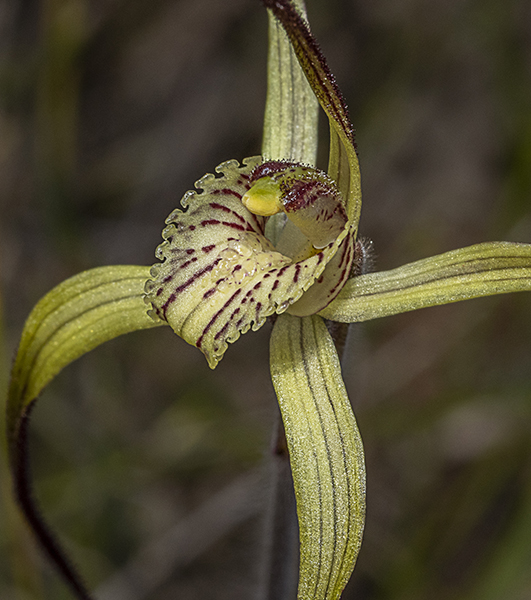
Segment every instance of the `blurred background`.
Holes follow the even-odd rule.
[[[267,34],[265,11],[257,0],[4,0],[0,5],[0,386],[4,397],[7,373],[26,316],[38,299],[59,282],[83,269],[110,264],[152,264],[164,220],[195,181],[224,160],[259,154],[265,93]],[[93,591],[100,600],[241,600],[255,597],[260,581],[270,439],[277,408],[268,375],[269,324],[232,346],[214,373],[201,354],[165,329],[141,332],[110,342],[68,367],[47,390],[34,412],[31,455],[37,498]],[[364,546],[344,600],[525,600],[531,595],[531,295],[518,294],[423,310],[353,327],[343,371],[367,450],[368,510]],[[361,234],[373,240],[375,269],[384,269],[477,242],[499,240],[531,242],[531,4],[525,0],[308,0],[310,21],[348,102],[357,134],[364,194]],[[71,597],[35,547],[14,509],[4,458],[0,470],[0,597],[4,600],[65,600]],[[321,167],[326,163],[327,125],[322,118]]]

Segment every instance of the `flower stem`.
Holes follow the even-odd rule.
[[[266,527],[266,544],[262,584],[259,595],[259,600],[292,600],[296,597],[298,578],[299,556],[299,538],[295,496],[287,446],[282,420],[278,412],[274,428],[271,449],[272,488]]]

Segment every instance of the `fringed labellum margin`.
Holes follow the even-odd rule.
[[[177,334],[203,351],[212,369],[216,366],[230,342],[236,341],[242,333],[260,328],[268,316],[286,311],[299,316],[314,314],[326,306],[339,292],[349,276],[353,258],[353,237],[341,197],[333,182],[326,174],[311,167],[280,161],[263,163],[260,157],[244,159],[242,167],[234,159],[221,164],[215,171],[221,176],[206,175],[195,184],[202,192],[188,191],[180,202],[185,210],[177,209],[168,217],[163,235],[164,241],[157,249],[156,255],[162,262],[153,266],[146,288],[146,300],[152,304],[154,316],[168,322]],[[286,227],[277,248],[264,236],[267,217],[283,211],[298,231]]]

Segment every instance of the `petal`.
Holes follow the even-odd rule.
[[[365,469],[362,443],[342,379],[338,357],[332,340],[322,320],[317,316],[301,319],[283,314],[276,322],[271,339],[271,372],[285,427],[296,496],[300,535],[300,551],[299,600],[333,600],[339,598],[352,572],[360,548],[365,518]]]
[[[34,308],[26,322],[12,371],[7,400],[7,426],[10,466],[15,483],[15,489],[20,506],[39,541],[76,593],[76,597],[89,598],[81,581],[43,522],[31,494],[27,466],[27,428],[29,412],[37,397],[46,385],[68,364],[100,344],[130,331],[149,328],[165,324],[148,316],[143,296],[143,289],[150,270],[146,267],[126,266],[117,266],[94,269],[84,272],[67,280],[48,293]]]
[[[352,227],[357,231],[361,208],[361,190],[359,166],[355,148],[353,129],[345,102],[325,59],[306,23],[289,0],[265,0],[264,2],[283,26],[291,42],[294,51],[313,91],[329,120],[331,134],[329,168],[329,174],[336,182],[346,201],[347,214],[352,223]]]
[[[262,326],[267,316],[285,311],[321,276],[325,267],[337,252],[348,231],[344,229],[334,243],[296,263],[276,250],[264,236],[265,219],[249,212],[241,202],[241,198],[250,188],[249,178],[251,172],[260,162],[260,156],[244,160],[244,166],[240,167],[236,161],[226,161],[215,170],[222,176],[207,175],[195,184],[202,193],[188,192],[181,202],[187,212],[178,209],[169,216],[163,235],[166,241],[157,249],[157,257],[164,261],[152,268],[152,279],[146,287],[147,297],[152,304],[156,315],[169,323],[175,332],[188,342],[202,350],[212,368],[219,362],[229,343],[236,340],[252,326],[254,330]],[[314,312],[325,306],[325,302],[321,304],[307,304],[298,310]]]
[[[345,322],[363,321],[428,307],[489,295],[531,290],[531,245],[505,242],[490,242],[464,248],[402,266],[394,270],[363,275],[349,280],[335,300],[319,313],[323,317],[336,321]]]

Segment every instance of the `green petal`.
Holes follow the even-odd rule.
[[[262,151],[265,160],[278,160],[285,159],[315,166],[317,150],[318,132],[318,102],[303,73],[287,37],[277,20],[269,12],[269,45],[267,94]]]
[[[8,436],[11,453],[15,451],[20,420],[32,402],[59,371],[77,358],[104,342],[131,331],[153,327],[164,323],[148,316],[143,296],[145,282],[149,276],[149,268],[133,266],[111,266],[86,271],[63,282],[47,294],[35,307],[26,321],[12,372],[9,390],[7,410],[8,414]]]
[[[388,271],[363,275],[349,280],[335,300],[319,313],[322,317],[341,322],[358,322],[437,305],[489,295],[531,290],[531,245],[505,242],[491,242],[472,246],[422,260]]]
[[[322,320],[317,316],[302,318],[283,315],[276,322],[271,339],[271,372],[285,427],[296,496],[300,535],[300,568],[298,600],[331,600],[339,598],[352,572],[360,548],[364,524],[365,508],[365,469],[362,443],[342,379],[340,366],[334,344]]]
[[[336,182],[346,201],[347,214],[356,232],[361,210],[361,195],[360,172],[355,147],[353,129],[345,102],[325,59],[307,25],[289,0],[265,0],[265,4],[283,26],[292,44],[295,53],[312,89],[329,120],[331,132],[329,174]]]

